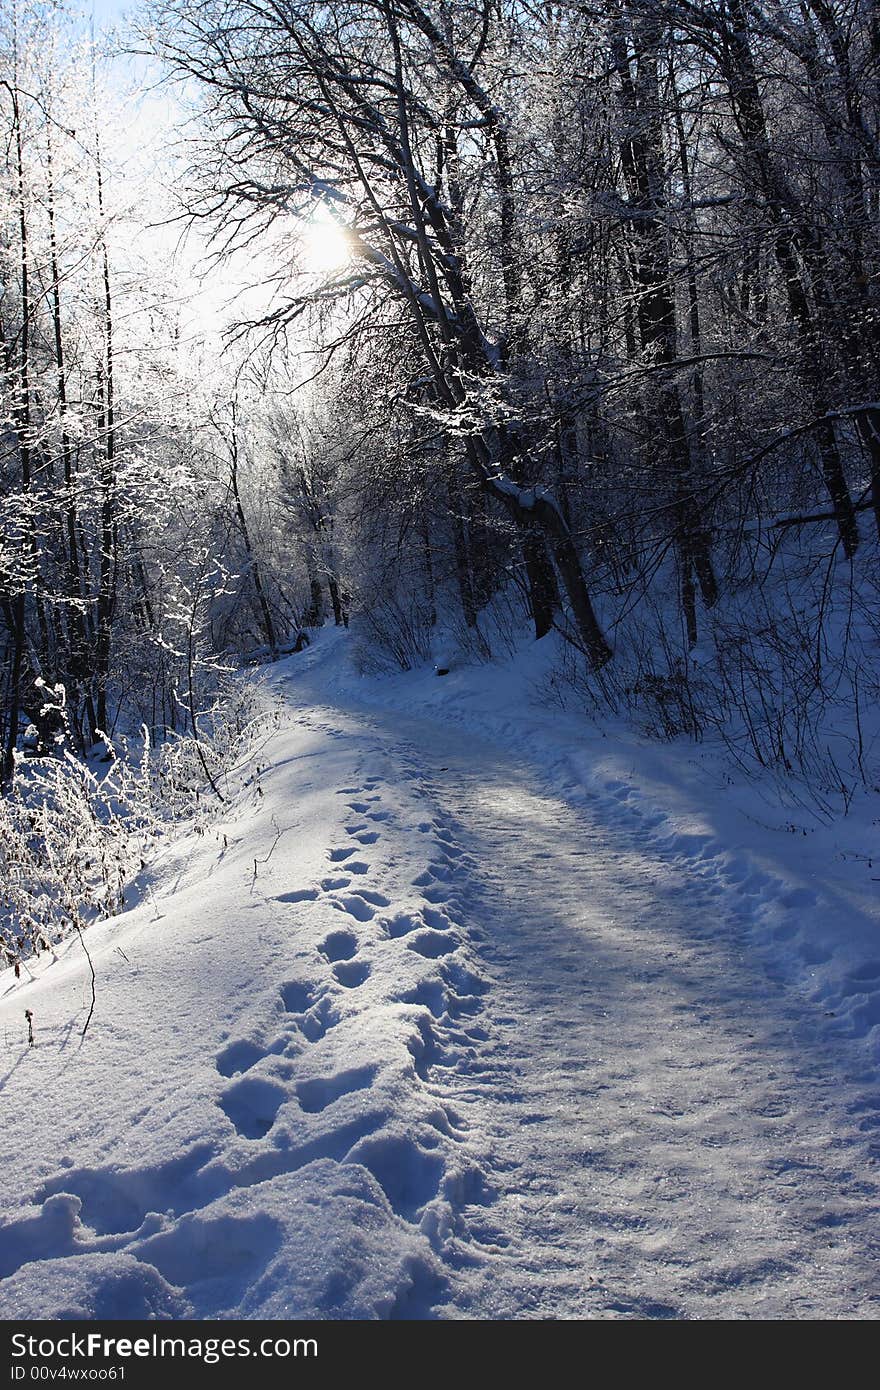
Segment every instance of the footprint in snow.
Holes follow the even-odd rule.
[[[144,1270],[154,1268],[169,1284],[183,1288],[192,1285],[225,1288],[253,1286],[266,1265],[268,1252],[276,1249],[281,1242],[282,1232],[279,1221],[267,1213],[258,1211],[250,1215],[222,1215],[213,1219],[200,1211],[186,1213],[168,1230],[158,1232],[139,1242],[134,1251]]]
[[[800,955],[805,962],[810,965],[821,965],[831,960],[832,956],[831,951],[823,947],[809,942],[801,943],[800,950]]]
[[[371,966],[369,962],[362,960],[350,960],[336,964],[332,972],[339,984],[348,989],[356,988],[364,983],[371,973]]]
[[[436,959],[454,952],[460,943],[452,932],[443,932],[427,929],[411,935],[407,941],[407,948],[427,958]]]
[[[223,1076],[227,1078],[247,1071],[268,1054],[265,1049],[258,1046],[250,1040],[243,1039],[230,1042],[217,1056],[215,1062],[218,1072]]]
[[[435,879],[442,881],[448,881],[455,875],[456,870],[447,863],[437,862],[431,862],[428,866],[428,872],[432,874]]]
[[[458,996],[476,996],[486,994],[489,988],[487,982],[459,963],[450,961],[444,963],[441,972],[449,985],[453,988]]]
[[[437,931],[444,932],[450,929],[453,925],[450,919],[443,910],[439,910],[435,907],[425,906],[422,910],[422,916],[426,924]]]
[[[356,835],[355,838],[359,844],[366,846],[375,844],[379,838],[379,832],[367,832],[363,834]]]
[[[358,945],[357,939],[353,933],[344,930],[330,933],[317,949],[331,963],[350,959],[357,953]]]
[[[410,1220],[437,1195],[445,1169],[444,1159],[437,1152],[425,1151],[410,1137],[381,1136],[363,1140],[350,1152],[349,1161],[361,1164],[371,1172],[383,1189],[393,1210],[405,1220]]]
[[[362,1067],[345,1071],[329,1077],[311,1079],[300,1082],[296,1088],[297,1097],[301,1108],[308,1113],[319,1113],[343,1096],[370,1087],[378,1069],[372,1065]]]
[[[369,922],[375,915],[375,909],[359,894],[350,894],[332,900],[332,906],[361,922]]]
[[[450,888],[436,883],[425,887],[424,886],[422,895],[425,901],[434,904],[443,904],[449,899]]]
[[[423,925],[422,920],[404,912],[400,912],[386,922],[387,935],[392,939],[397,939],[407,935]]]
[[[187,1201],[188,1185],[215,1154],[213,1144],[201,1144],[155,1167],[123,1169],[67,1169],[42,1185],[33,1198],[34,1204],[39,1205],[56,1194],[81,1203],[81,1222],[98,1235],[121,1235],[136,1231],[142,1226],[148,1212],[162,1212],[182,1200]],[[0,1253],[0,1276],[4,1273]],[[10,1232],[6,1226],[4,1236]]]
[[[297,903],[305,901],[313,901],[317,899],[319,895],[319,890],[315,888],[308,888],[294,890],[278,895],[275,900],[284,903]]]
[[[400,1002],[419,1006],[428,1009],[435,1018],[439,1019],[448,1011],[448,995],[442,983],[438,980],[421,981],[416,987],[399,995]]]
[[[351,856],[357,852],[351,848],[337,848],[329,851],[328,856],[329,860],[334,863],[340,863],[346,860]]]
[[[281,998],[286,1011],[295,1014],[301,1014],[307,1012],[315,1002],[315,996],[313,986],[307,983],[299,981],[289,981],[282,984],[280,988]]]
[[[361,888],[358,892],[357,896],[364,899],[369,903],[376,907],[386,907],[390,906],[390,899],[381,893]]]
[[[271,1129],[281,1105],[287,1097],[286,1088],[280,1083],[264,1077],[247,1077],[229,1088],[217,1101],[240,1135],[251,1140],[263,1138]]]
[[[786,922],[774,928],[772,932],[773,938],[778,941],[785,942],[791,940],[797,933],[799,929],[798,924],[793,922]],[[738,913],[734,915],[743,920],[747,920],[748,914]]]
[[[339,1017],[335,1012],[329,999],[325,996],[306,1014],[298,1021],[300,1030],[310,1043],[315,1043],[321,1040],[339,1021]]]
[[[851,972],[848,978],[852,982],[859,984],[872,982],[880,979],[880,962],[873,961],[869,961],[862,966]]]

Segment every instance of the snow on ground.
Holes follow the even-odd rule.
[[[617,730],[611,737],[529,700],[544,655],[498,667],[361,680],[350,672],[344,635],[330,634],[270,672],[290,716],[259,753],[260,773],[211,834],[174,845],[153,870],[152,899],[86,934],[97,972],[97,1007],[87,1035],[88,967],[77,939],[31,984],[0,976],[3,1209],[0,1231],[0,1313],[5,1317],[875,1317],[878,1310],[876,1205],[879,1116],[880,916],[868,852],[871,813],[833,828],[794,823],[691,746],[657,747]],[[26,1047],[25,1007],[33,1010],[36,1047]]]

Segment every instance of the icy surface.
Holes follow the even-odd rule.
[[[87,933],[97,972],[97,1010],[84,1040],[88,968],[77,940],[31,984],[0,976],[4,1187],[0,1237],[0,1315],[48,1317],[874,1317],[878,1311],[876,1199],[880,1088],[880,915],[867,845],[871,815],[838,829],[800,834],[690,753],[592,733],[581,721],[528,704],[528,680],[497,669],[368,681],[350,675],[344,638],[327,637],[272,671],[289,719],[259,754],[260,774],[212,836],[178,845],[153,874],[152,900]],[[26,1047],[25,1007],[33,1010],[36,1047]]]

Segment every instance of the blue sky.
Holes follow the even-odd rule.
[[[116,23],[135,8],[136,0],[86,0],[83,4],[83,10],[87,17],[93,11],[96,29],[104,24]]]

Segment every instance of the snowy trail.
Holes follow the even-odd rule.
[[[745,870],[737,854],[663,835],[613,779],[597,793],[474,732],[329,696],[320,668],[277,676],[292,721],[265,748],[258,788],[218,828],[215,842],[183,845],[155,885],[160,919],[149,903],[89,932],[98,972],[98,1010],[82,1044],[84,964],[74,947],[34,985],[7,983],[0,1004],[7,1059],[0,1082],[5,1201],[0,1230],[0,1315],[411,1317],[876,1317],[878,1308],[876,1199],[880,1086],[865,1049],[839,1033],[839,1019],[774,976],[750,947],[748,925],[770,896],[780,896],[783,934],[810,896]],[[850,985],[866,1009],[876,1009],[880,966],[870,961]],[[21,1011],[34,1010],[39,1046],[21,1046]]]
[[[374,793],[408,780],[433,810],[434,849],[424,893],[463,933],[489,974],[475,1042],[442,1015],[433,1024],[439,1058],[427,1068],[427,1085],[464,1120],[475,1160],[487,1177],[482,1198],[460,1208],[457,1239],[445,1258],[461,1265],[459,1301],[478,1316],[873,1317],[880,1307],[874,1131],[880,1096],[866,1093],[862,1058],[830,1035],[824,1020],[751,961],[719,884],[700,882],[669,857],[651,853],[638,826],[610,792],[606,803],[572,805],[512,757],[465,733],[373,712],[363,717],[374,743]],[[338,710],[311,716],[339,728]]]

